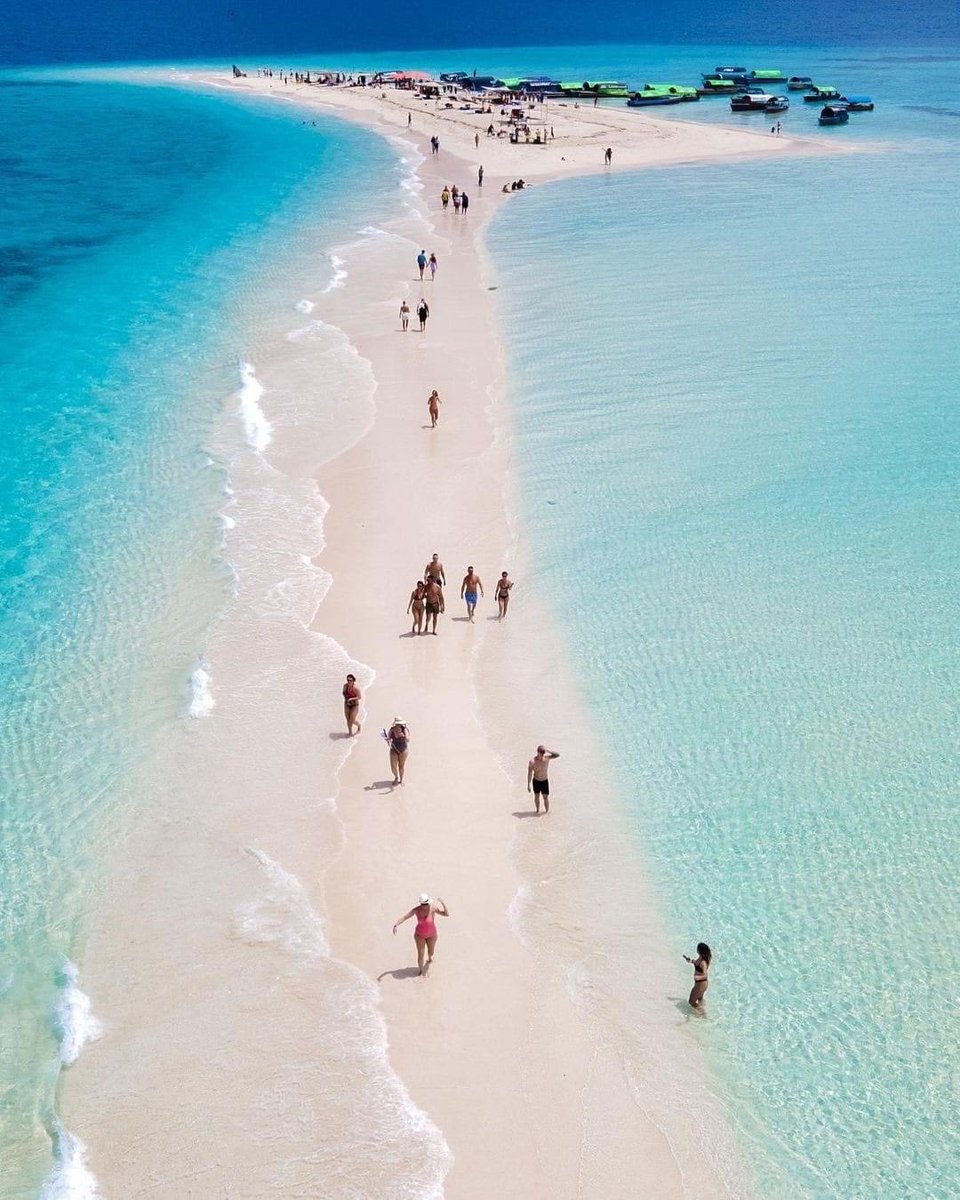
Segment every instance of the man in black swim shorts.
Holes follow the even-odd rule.
[[[540,814],[540,801],[542,795],[545,815],[549,813],[549,788],[548,769],[550,761],[559,757],[559,753],[548,750],[544,745],[538,745],[535,757],[528,762],[527,787],[528,793],[532,790],[537,814]]]

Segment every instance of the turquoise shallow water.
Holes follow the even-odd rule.
[[[81,919],[106,845],[142,798],[129,793],[128,778],[165,722],[184,719],[207,624],[229,596],[233,578],[219,554],[226,474],[205,452],[216,424],[235,410],[241,362],[270,330],[277,306],[324,284],[334,270],[323,249],[358,228],[360,183],[394,186],[398,167],[382,141],[339,124],[304,125],[294,112],[160,88],[61,81],[46,75],[0,83],[0,158],[7,183],[0,219],[0,361],[4,430],[0,443],[0,928],[0,1195],[35,1197],[59,1148],[55,1107],[56,1079],[95,1029],[69,961],[83,943]],[[51,1180],[47,1195],[83,1194],[81,1178]],[[377,208],[364,196],[364,217]]]
[[[549,185],[514,199],[490,229],[517,402],[518,461],[540,583],[554,598],[590,698],[606,700],[611,749],[641,845],[681,951],[704,938],[717,954],[703,1040],[764,1197],[955,1197],[960,1166],[956,1119],[958,965],[950,943],[960,920],[956,878],[960,571],[957,253],[951,199],[960,183],[960,107],[947,101],[958,60],[932,62],[892,49],[830,81],[872,93],[880,106],[849,133],[890,144],[884,154],[693,167]],[[772,61],[792,72],[810,64],[793,50]],[[699,104],[696,119],[722,119]]]

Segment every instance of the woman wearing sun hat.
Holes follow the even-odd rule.
[[[405,763],[408,755],[410,738],[409,730],[401,718],[395,716],[391,728],[382,732],[389,746],[390,763],[394,785],[403,784]]]
[[[440,898],[432,899],[426,892],[419,896],[418,904],[393,924],[394,936],[400,924],[415,916],[417,921],[414,931],[414,938],[417,949],[418,967],[420,975],[425,975],[433,960],[437,936],[435,916],[449,916],[449,911],[444,901]],[[428,956],[424,964],[425,951]]]

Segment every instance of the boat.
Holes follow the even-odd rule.
[[[828,105],[824,107],[820,114],[818,119],[820,125],[839,125],[849,122],[849,112],[847,108]]]
[[[737,90],[739,85],[730,79],[726,79],[716,76],[703,76],[703,87],[698,89],[700,96],[731,94]]]
[[[787,111],[789,108],[789,100],[786,96],[774,95],[765,106],[766,113],[778,113]]]
[[[778,98],[770,94],[757,90],[747,92],[742,92],[731,97],[730,104],[732,112],[766,112],[768,104]]]
[[[696,88],[667,83],[646,83],[639,93],[632,93],[643,95],[650,93],[659,93],[679,97],[681,101],[699,101],[700,95]]]
[[[747,73],[746,68],[741,66],[726,66],[720,65],[715,68],[714,75],[721,78],[746,77]]]
[[[848,111],[874,111],[874,103],[870,97],[864,96],[849,96],[847,104]]]
[[[814,103],[821,103],[841,99],[841,94],[836,88],[831,85],[824,85],[814,84],[811,90],[806,93],[803,98],[805,102]]]
[[[668,105],[682,103],[683,97],[675,92],[668,92],[657,89],[652,89],[648,84],[644,90],[633,93],[627,100],[627,105],[631,107],[640,107],[656,105]]]
[[[805,91],[815,86],[811,77],[807,76],[793,76],[788,79],[787,84],[788,89],[792,91]]]
[[[780,70],[770,69],[752,70],[748,76],[748,81],[764,85],[775,83],[786,83],[787,79]]]
[[[568,82],[560,82],[560,91],[563,96],[571,98],[628,98],[630,93],[626,83],[619,81],[583,81],[582,83]]]

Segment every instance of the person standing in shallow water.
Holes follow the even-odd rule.
[[[548,774],[549,761],[559,757],[558,753],[549,750],[542,744],[537,747],[536,756],[528,762],[527,788],[528,792],[533,791],[536,813],[540,813],[541,796],[543,800],[545,814],[549,814],[549,796],[550,792]]]
[[[702,1010],[704,997],[709,985],[708,973],[712,957],[712,951],[706,943],[697,943],[697,959],[684,955],[685,961],[692,965],[694,974],[693,986],[688,999],[689,1006],[697,1011]]]
[[[438,916],[446,917],[450,915],[446,904],[439,897],[433,900],[425,893],[420,895],[418,904],[393,924],[393,932],[395,936],[399,926],[414,916],[417,922],[414,931],[414,938],[417,950],[418,968],[420,976],[426,976],[434,957],[437,935],[437,931],[434,918]]]
[[[362,694],[356,683],[356,677],[352,674],[348,674],[342,690],[344,705],[344,715],[347,727],[348,736],[354,736],[354,731],[358,734],[361,730],[359,717]]]

